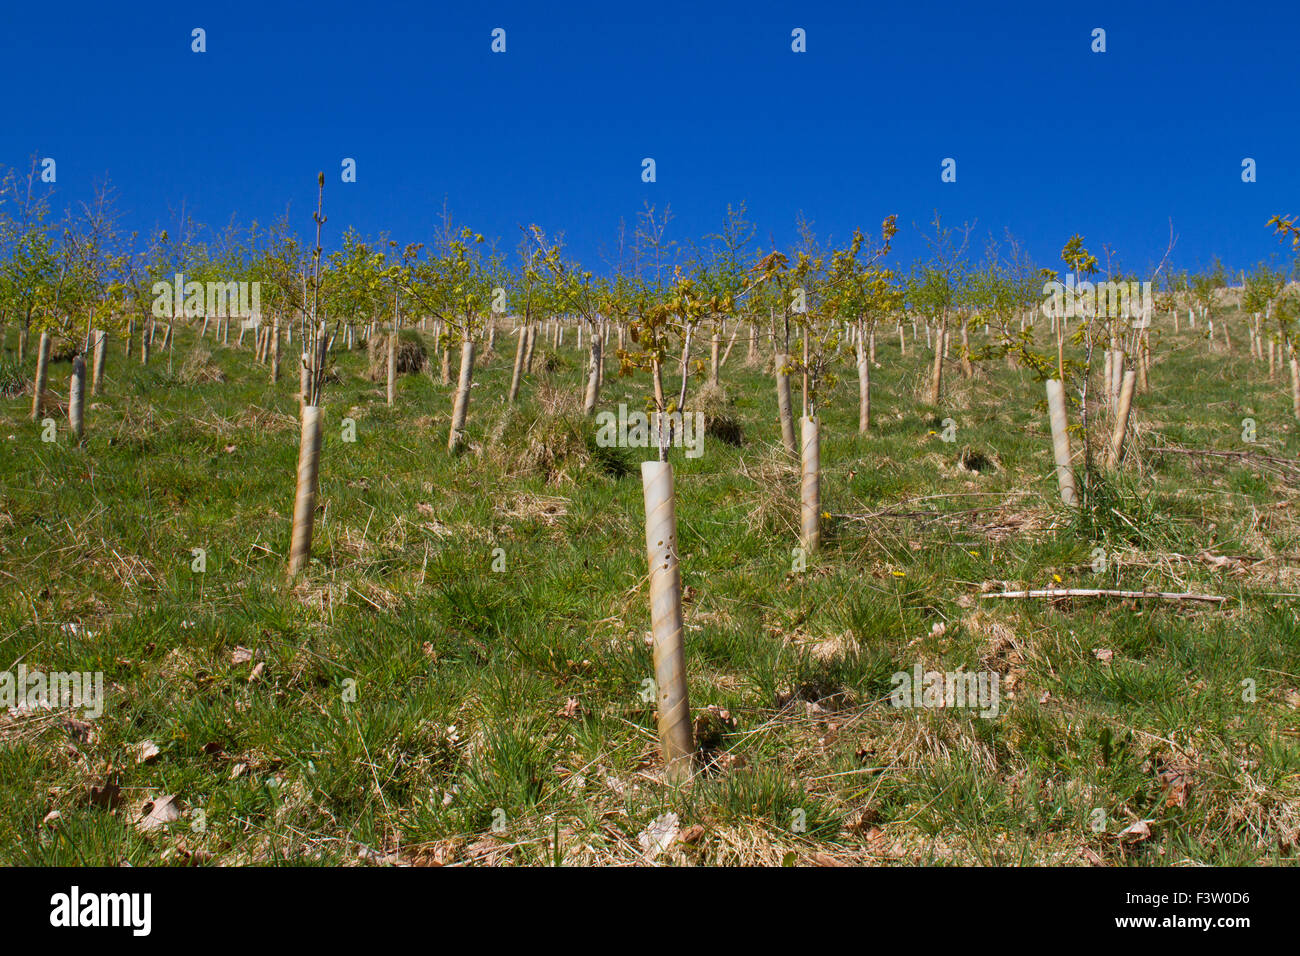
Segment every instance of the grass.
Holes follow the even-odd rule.
[[[662,814],[675,813],[682,832],[658,863],[1271,864],[1293,861],[1300,823],[1300,516],[1295,474],[1262,461],[1161,452],[1162,446],[1254,452],[1296,462],[1300,444],[1285,382],[1248,358],[1242,332],[1233,352],[1163,330],[1149,392],[1136,396],[1131,454],[1120,471],[1102,478],[1085,521],[1058,505],[1042,385],[996,361],[966,381],[952,362],[939,407],[919,400],[929,351],[882,334],[870,437],[857,436],[856,382],[850,369],[822,414],[824,549],[796,573],[798,467],[781,452],[771,377],[744,365],[743,342],[723,370],[727,439],[708,438],[701,459],[675,458],[691,702],[708,745],[706,767],[686,790],[660,783],[653,705],[642,697],[651,662],[638,450],[599,448],[581,411],[583,356],[542,343],[516,409],[505,408],[512,350],[485,358],[476,376],[465,454],[445,453],[452,389],[425,372],[403,377],[391,410],[362,350],[335,353],[340,378],[325,387],[325,434],[313,561],[295,587],[283,581],[298,440],[293,366],[276,387],[248,349],[223,348],[180,331],[175,350],[142,367],[111,344],[104,394],[88,400],[86,445],[73,447],[64,417],[54,444],[29,420],[31,363],[0,362],[15,385],[0,397],[0,669],[103,671],[109,701],[98,719],[51,710],[0,713],[0,861],[10,864],[626,863],[648,859],[639,836]],[[891,674],[923,669],[997,671],[1002,682],[1001,713],[890,708]],[[1206,591],[1229,598],[1222,607],[1142,601],[986,601],[987,590],[1053,586]],[[611,363],[600,407],[644,407],[643,382],[616,378]],[[142,805],[175,793],[182,818],[154,831],[135,825]],[[67,389],[67,362],[52,365],[51,388]],[[1241,443],[1242,418],[1257,420],[1258,442]],[[110,784],[121,802],[95,803],[91,790]],[[1120,835],[1134,821],[1149,821],[1150,839]],[[356,420],[356,443],[341,441],[343,417]],[[956,441],[941,441],[943,419],[957,422]],[[158,757],[138,762],[141,742],[157,744]]]

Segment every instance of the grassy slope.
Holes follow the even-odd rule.
[[[246,350],[216,349],[227,382],[184,385],[157,354],[147,370],[111,346],[106,394],[90,401],[87,447],[41,444],[26,395],[0,400],[0,668],[104,670],[112,699],[89,733],[70,731],[58,713],[0,717],[0,861],[11,863],[356,862],[359,845],[412,862],[612,862],[638,859],[637,833],[666,809],[704,830],[662,861],[1043,862],[1141,862],[1265,863],[1289,860],[1300,823],[1300,627],[1295,599],[1272,594],[1299,591],[1296,482],[1243,462],[1156,454],[1157,444],[1251,450],[1296,459],[1300,444],[1285,385],[1246,359],[1244,331],[1229,356],[1166,330],[1149,392],[1134,402],[1138,440],[1099,528],[1083,529],[1057,506],[1042,386],[993,362],[968,384],[952,363],[940,408],[917,402],[928,353],[883,335],[874,386],[875,434],[859,440],[851,370],[823,416],[825,548],[801,575],[790,570],[797,529],[797,471],[776,448],[774,388],[737,346],[723,376],[748,439],[739,449],[711,439],[701,460],[676,460],[691,704],[729,710],[709,772],[685,793],[658,785],[653,709],[639,693],[652,672],[637,452],[597,453],[579,412],[583,360],[567,342],[554,371],[529,377],[516,413],[503,408],[511,355],[489,359],[479,371],[470,412],[471,451],[454,460],[444,453],[452,390],[423,375],[403,378],[395,410],[361,377],[365,353],[338,354],[343,381],[327,385],[321,500],[312,567],[293,591],[282,584],[297,439],[293,368],[276,388]],[[1004,676],[1001,716],[889,708],[890,674],[918,663],[932,669],[996,669]],[[1056,575],[1065,585],[1202,590],[1229,596],[1227,606],[980,600],[980,588],[1051,586]],[[176,793],[188,816],[165,832],[141,833],[130,821],[149,797]],[[642,403],[641,385],[609,374],[601,407]],[[90,804],[88,791],[113,778],[124,800],[113,814]],[[1152,839],[1129,844],[1117,834],[1136,819],[1151,820]],[[956,467],[965,448],[997,463],[980,474]],[[1103,576],[1088,566],[1098,544],[1121,557]],[[1224,568],[1197,557],[1202,552],[1264,559]],[[1242,445],[1240,419],[1257,419],[1260,444]],[[150,739],[162,753],[138,765],[131,748]],[[959,424],[954,444],[934,434],[947,416]],[[357,443],[339,440],[343,416],[357,420]],[[66,391],[68,363],[53,366],[51,387]],[[189,570],[195,547],[207,549],[207,573]],[[886,510],[964,514],[854,517]],[[1257,681],[1258,702],[1242,701],[1243,679]],[[237,645],[255,651],[253,662],[231,663]],[[176,369],[195,344],[180,333]],[[491,571],[494,547],[504,549],[506,571]],[[1094,807],[1106,812],[1105,832],[1090,827]],[[495,809],[504,810],[505,834],[491,833]]]

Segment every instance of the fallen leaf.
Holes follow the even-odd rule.
[[[137,825],[141,830],[148,831],[160,829],[181,818],[181,813],[175,803],[176,795],[164,795],[143,805]]]
[[[1244,563],[1241,559],[1215,554],[1206,549],[1198,553],[1197,558],[1204,563],[1217,568],[1234,571],[1244,568]]]
[[[63,724],[73,738],[82,741],[89,742],[91,738],[93,729],[92,725],[88,722],[69,717],[64,720]]]
[[[679,818],[674,812],[667,812],[657,817],[643,830],[637,835],[638,842],[642,848],[645,859],[653,860],[666,851],[676,838],[679,831]]]
[[[152,740],[145,740],[135,745],[133,751],[137,765],[155,762],[161,751]]]
[[[1190,790],[1190,776],[1182,770],[1171,769],[1162,772],[1158,775],[1163,785],[1166,789],[1165,802],[1166,807],[1186,807]]]
[[[1140,820],[1123,829],[1118,835],[1121,841],[1127,843],[1137,843],[1151,838],[1152,834],[1148,822],[1143,820]]]
[[[808,856],[808,861],[814,865],[825,867],[842,867],[847,865],[837,859],[825,853],[814,851]]]
[[[265,663],[263,660],[262,662],[258,662],[248,677],[248,682],[251,683],[258,681],[261,677],[265,669]]]
[[[678,836],[678,842],[685,844],[694,844],[705,834],[705,828],[699,824],[694,824],[682,830]]]
[[[236,647],[231,653],[230,660],[233,665],[242,664],[252,660],[254,655],[253,651],[241,645]]]
[[[1104,663],[1109,663],[1113,658],[1114,654],[1113,650],[1105,648],[1094,648],[1093,651],[1095,658]]]
[[[363,861],[375,865],[397,865],[400,861],[398,854],[392,853],[382,853],[370,847],[363,844],[358,844],[358,858]]]
[[[571,719],[575,719],[579,717],[581,713],[581,704],[577,697],[570,697],[562,707],[557,711],[556,715],[563,718]]]

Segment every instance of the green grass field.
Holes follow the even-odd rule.
[[[1300,854],[1300,440],[1285,377],[1248,358],[1243,327],[1231,351],[1163,318],[1148,391],[1135,397],[1130,452],[1087,519],[1066,511],[1057,495],[1043,385],[997,360],[966,381],[951,362],[939,407],[920,400],[930,350],[882,332],[873,385],[873,434],[857,436],[856,378],[848,366],[822,417],[824,548],[798,573],[798,465],[781,450],[772,377],[736,347],[721,375],[744,441],[706,440],[700,459],[674,454],[690,692],[702,753],[699,776],[682,790],[662,784],[653,703],[642,698],[652,668],[639,450],[599,448],[581,411],[584,353],[543,342],[515,409],[505,405],[513,355],[506,333],[476,371],[466,453],[445,452],[453,389],[425,373],[402,377],[395,408],[363,373],[365,351],[335,351],[338,375],[325,386],[325,436],[312,564],[292,589],[284,582],[298,438],[295,367],[274,387],[250,350],[198,342],[190,329],[146,367],[111,343],[104,394],[88,399],[86,443],[76,448],[62,414],[54,444],[29,417],[33,360],[7,371],[13,389],[0,403],[0,670],[103,671],[108,699],[101,717],[46,709],[0,711],[0,862],[8,864],[704,864],[1279,864]],[[1000,713],[890,707],[891,674],[922,668],[997,672],[1002,690]],[[1223,605],[1119,599],[988,600],[1005,586],[1151,589],[1224,595]],[[617,378],[611,356],[600,407],[644,407],[646,380]],[[674,812],[679,836],[657,856],[638,838]],[[180,818],[155,828],[138,822],[144,807],[173,794]],[[66,397],[70,362],[52,364],[50,389]],[[1169,447],[1247,453],[1229,458],[1160,450]],[[1257,442],[1241,441],[1245,417],[1257,421]],[[356,442],[342,441],[342,419],[356,421]],[[1105,572],[1092,570],[1096,547],[1110,555]],[[957,423],[955,442],[941,440],[943,419]]]

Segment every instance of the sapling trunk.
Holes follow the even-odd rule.
[[[740,325],[737,321],[731,335],[728,340],[728,344],[724,350],[718,368],[725,367],[727,361],[736,341],[740,329]]]
[[[35,420],[39,418],[42,411],[48,376],[48,368],[52,344],[51,338],[48,332],[42,332],[39,341],[31,418]]]
[[[299,395],[300,403],[300,407],[306,407],[310,402],[310,366],[311,358],[308,352],[304,351],[301,356],[300,379],[300,390]]]
[[[474,360],[474,342],[466,338],[462,346],[460,369],[454,404],[448,443],[448,452],[457,453],[464,444],[464,433],[471,391]]]
[[[1137,375],[1135,369],[1123,372],[1123,379],[1117,399],[1117,410],[1106,464],[1108,468],[1116,468],[1122,458]]]
[[[798,453],[794,430],[789,379],[786,369],[787,357],[785,353],[777,352],[775,356],[776,384],[778,407],[783,444],[788,454],[794,455]]]
[[[801,417],[802,452],[801,457],[801,545],[807,555],[819,551],[821,535],[820,462],[819,421],[815,417]]]
[[[1289,362],[1291,374],[1291,384],[1293,407],[1293,413],[1296,419],[1300,421],[1300,360],[1296,357],[1292,357]]]
[[[85,362],[82,355],[76,355],[73,362],[69,393],[69,421],[75,440],[80,444],[84,435]]]
[[[968,327],[968,323],[963,323],[961,329],[961,365],[963,377],[969,379],[973,377],[974,373],[974,369],[970,357]]]
[[[588,416],[594,414],[599,398],[601,371],[601,367],[603,363],[602,348],[602,341],[600,335],[593,335],[591,339],[590,358],[591,365],[586,388],[584,406],[584,414]]]
[[[451,383],[450,360],[450,345],[444,344],[442,348],[440,366],[440,383],[447,386]]]
[[[870,369],[871,363],[860,339],[857,348],[859,383],[859,398],[860,402],[859,417],[859,434],[865,434],[870,431]]]
[[[716,329],[712,334],[710,346],[710,382],[716,385],[718,381],[718,377],[720,362],[720,356],[721,336]]]
[[[528,324],[522,324],[518,330],[518,339],[508,399],[508,404],[514,404],[517,399],[524,365],[528,336]]]
[[[95,331],[94,342],[93,359],[94,363],[93,367],[91,393],[93,395],[99,395],[102,390],[103,377],[107,351],[107,332],[101,329]]]
[[[300,445],[288,572],[290,578],[295,577],[309,562],[312,541],[321,445],[321,410],[318,406],[304,405],[302,411]]]
[[[150,321],[149,327],[141,329],[141,337],[140,360],[141,365],[147,365],[149,361],[154,322]]]
[[[1064,504],[1069,507],[1077,506],[1077,497],[1071,459],[1065,393],[1061,381],[1056,379],[1047,379],[1046,388],[1055,462],[1061,497]]]
[[[599,337],[599,353],[595,364],[597,375],[597,385],[598,389],[602,389],[604,380],[604,351],[607,349],[609,336],[608,331],[608,326],[603,326],[603,331]]]
[[[940,399],[942,383],[943,364],[946,336],[946,320],[940,324],[934,343],[934,355],[928,399],[930,405],[937,405]]]
[[[529,323],[527,334],[527,341],[524,359],[524,370],[525,374],[531,374],[536,338],[536,324]]]
[[[653,642],[653,657],[657,695],[658,728],[666,780],[674,785],[690,778],[694,745],[685,667],[680,569],[678,554],[672,465],[665,461],[646,461],[641,464],[643,483]]]
[[[280,375],[281,347],[280,322],[278,315],[274,320],[272,332],[271,357],[271,383],[276,384]]]
[[[386,370],[387,374],[386,397],[388,407],[394,406],[395,398],[397,377],[396,373],[397,331],[395,323],[393,330],[387,338]]]
[[[1149,337],[1149,329],[1144,328],[1139,339],[1138,388],[1144,393],[1149,389],[1150,352]]]

